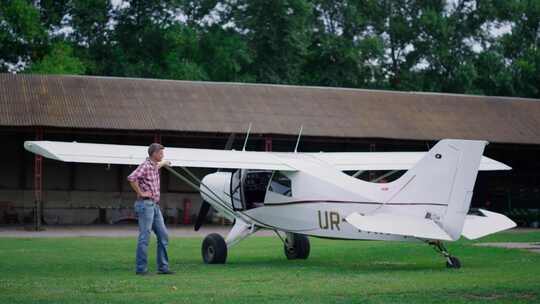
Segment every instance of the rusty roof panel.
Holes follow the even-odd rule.
[[[304,134],[314,136],[432,140],[444,138],[484,139],[495,142],[508,143],[540,144],[540,100],[517,98],[410,92],[399,92],[368,90],[253,84],[199,82],[80,76],[54,76],[19,74],[0,74],[0,126],[49,126],[56,127],[98,129],[182,131],[207,132],[244,132],[251,121],[254,133],[296,135],[300,125],[304,124]]]

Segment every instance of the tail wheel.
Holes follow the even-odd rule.
[[[461,264],[460,260],[456,257],[451,255],[442,242],[437,240],[438,241],[428,241],[427,243],[432,246],[433,246],[435,250],[443,256],[445,257],[446,261],[446,267],[449,268],[457,269],[461,268]]]
[[[284,251],[286,256],[288,260],[299,259],[307,259],[309,255],[310,251],[310,243],[308,237],[304,235],[294,234],[288,234],[284,246]]]
[[[206,236],[202,244],[202,254],[203,260],[205,264],[225,264],[227,257],[227,246],[225,241],[221,235],[214,233]]]
[[[459,269],[461,267],[461,263],[459,259],[458,258],[453,256],[448,256],[446,264],[447,268],[452,268]]]

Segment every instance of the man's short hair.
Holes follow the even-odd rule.
[[[158,143],[152,143],[148,148],[148,155],[151,156],[152,156],[153,153],[157,151],[165,149],[164,148],[164,146]]]

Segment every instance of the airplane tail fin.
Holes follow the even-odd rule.
[[[487,142],[483,141],[445,139],[438,142],[416,165],[397,180],[389,184],[392,189],[385,201],[385,205],[423,205],[446,206],[445,211],[435,214],[426,213],[423,217],[432,219],[436,223],[449,235],[452,240],[457,240],[461,236],[466,216],[470,206],[474,186],[483,152]]]

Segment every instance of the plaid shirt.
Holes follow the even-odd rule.
[[[150,199],[157,203],[160,201],[160,178],[158,165],[154,162],[148,158],[147,158],[145,162],[138,166],[127,178],[128,181],[133,182],[137,182],[142,192],[148,192],[151,194],[149,198]]]

